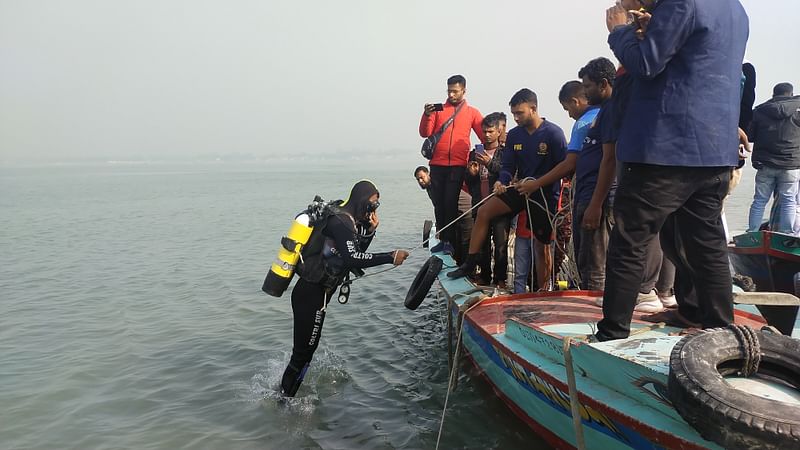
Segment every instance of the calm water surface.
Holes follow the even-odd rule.
[[[402,306],[405,293],[426,255],[420,250],[396,270],[356,282],[348,305],[330,304],[319,351],[297,398],[281,403],[274,390],[291,351],[291,311],[288,292],[279,300],[259,292],[264,275],[291,220],[318,193],[329,199],[345,197],[353,182],[370,177],[381,189],[381,227],[372,248],[377,251],[417,245],[423,220],[433,215],[427,197],[416,185],[411,174],[419,159],[373,159],[367,160],[217,164],[97,164],[0,168],[0,437],[0,449],[126,448],[147,449],[433,448],[437,438],[448,378],[444,303],[432,296],[413,313]],[[441,448],[546,448],[542,441],[496,399],[483,380],[463,366],[458,388],[450,397]],[[752,188],[751,169],[729,204],[728,218],[735,232],[744,229]]]

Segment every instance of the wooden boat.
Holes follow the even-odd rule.
[[[459,339],[468,357],[497,394],[512,411],[555,448],[613,449],[618,448],[722,448],[716,444],[703,438],[697,430],[687,423],[672,405],[667,394],[670,353],[682,337],[669,335],[679,329],[668,327],[657,328],[635,313],[630,339],[593,343],[581,339],[593,332],[592,325],[602,318],[602,309],[597,304],[600,292],[566,291],[532,294],[487,296],[465,279],[449,279],[441,273],[439,279],[451,312],[451,340]],[[741,389],[784,402],[800,412],[800,392],[780,384],[749,378],[725,380]],[[735,323],[761,328],[766,322],[756,314],[736,310]],[[574,395],[570,395],[570,371],[574,373]],[[452,266],[452,261],[444,255],[446,266]]]
[[[800,237],[765,231],[743,233],[733,238],[733,242],[729,247],[730,258],[734,268],[737,273],[751,277],[755,283],[758,290],[766,292],[783,292],[795,294],[794,275],[800,272]]]
[[[744,233],[733,238],[733,242],[729,247],[729,256],[735,272],[751,278],[755,284],[757,290],[763,292],[783,292],[798,295],[795,285],[795,274],[800,273],[800,238],[784,234],[766,231]],[[766,307],[762,306],[760,310],[762,315],[767,318],[769,322],[785,334],[791,333],[793,322],[792,318],[796,316],[798,312],[797,308],[790,312],[783,308]]]

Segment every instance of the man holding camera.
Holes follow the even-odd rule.
[[[454,75],[447,79],[447,99],[445,103],[425,104],[419,128],[420,136],[426,138],[440,131],[446,123],[450,120],[434,149],[430,164],[431,191],[437,230],[441,230],[458,217],[458,202],[463,183],[470,150],[470,133],[471,129],[480,139],[482,135],[481,123],[483,118],[477,109],[467,104],[465,97],[466,89],[466,79],[460,75]],[[457,245],[455,227],[450,227],[439,233],[440,242],[430,250],[436,252],[446,250],[453,253],[453,245]]]

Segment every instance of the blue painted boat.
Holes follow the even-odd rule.
[[[746,232],[734,237],[729,249],[730,259],[737,273],[751,277],[755,283],[759,291],[770,292],[783,292],[796,294],[793,278],[796,273],[800,273],[800,238],[794,236],[768,231]]]
[[[460,340],[467,355],[500,399],[539,435],[555,448],[579,448],[578,434],[587,449],[722,448],[704,439],[673,407],[667,396],[670,351],[683,338],[669,335],[678,329],[668,327],[658,328],[635,314],[630,339],[592,344],[580,339],[593,332],[592,325],[602,318],[602,308],[596,304],[601,292],[581,291],[565,291],[531,294],[487,296],[465,279],[449,279],[441,272],[439,279],[450,309],[454,332],[451,340],[460,332]],[[782,385],[750,378],[726,379],[730,384],[769,399],[777,399],[800,408],[800,392]],[[759,328],[765,324],[764,319],[756,314],[737,309],[735,323]],[[575,396],[570,396],[569,367],[574,373]],[[573,420],[572,409],[580,416],[579,426]],[[452,266],[452,260],[444,256],[446,266]]]

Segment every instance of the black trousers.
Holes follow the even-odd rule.
[[[333,292],[327,293],[323,286],[305,281],[301,277],[296,284],[292,291],[293,331],[293,347],[290,361],[284,373],[281,383],[282,392],[288,396],[294,396],[303,380],[308,365],[311,361],[314,353],[318,347],[325,316],[325,307],[330,300]]]
[[[440,230],[459,216],[458,209],[459,196],[464,180],[464,176],[466,168],[461,166],[430,166],[431,188],[437,231]],[[458,243],[456,237],[456,225],[453,225],[440,233],[440,240],[448,242],[455,247]]]
[[[489,236],[485,239],[479,262],[479,266],[481,269],[481,281],[486,282],[493,282],[495,283],[507,281],[508,255],[508,243],[512,216],[508,215],[502,215],[491,220],[489,230]],[[492,270],[492,256],[494,256],[494,267]],[[492,253],[492,245],[494,248]]]
[[[724,231],[721,219],[722,200],[727,195],[731,167],[679,167],[627,163],[622,166],[614,209],[615,226],[611,235],[607,261],[603,314],[604,318],[598,324],[597,338],[601,341],[628,337],[633,311],[643,276],[647,247],[659,232],[663,251],[676,267],[675,294],[679,304],[679,311],[685,318],[706,328],[727,326],[733,319],[731,277]]]

